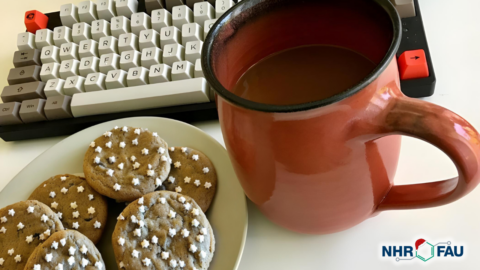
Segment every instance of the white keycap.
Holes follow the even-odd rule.
[[[187,61],[179,61],[181,62],[177,62],[173,63],[172,67],[171,76],[173,81],[184,80],[193,78],[193,71],[194,67],[192,63]]]
[[[55,27],[54,30],[53,40],[55,45],[56,46],[60,47],[62,44],[72,42],[71,33],[72,32],[70,28],[65,26],[58,26],[60,27]]]
[[[194,13],[194,22],[198,23],[198,24],[203,26],[205,21],[215,18],[215,11],[212,5],[208,2],[199,2],[194,4],[193,15]]]
[[[121,69],[127,71],[131,68],[140,66],[140,60],[141,56],[140,52],[133,50],[129,50],[131,51],[125,51],[121,53],[120,61],[120,65]]]
[[[80,41],[85,40],[91,39],[91,26],[88,24],[84,22],[80,22],[73,25],[72,30],[72,38],[74,42],[78,44]]]
[[[96,4],[91,1],[83,1],[78,4],[78,13],[80,21],[81,22],[85,22],[89,24],[98,19],[96,8]]]
[[[91,29],[92,38],[96,41],[99,41],[101,37],[106,37],[111,35],[110,28],[110,23],[107,21],[103,19],[99,20],[97,20],[92,22]]]
[[[216,14],[216,18],[220,18],[227,10],[234,6],[234,2],[231,0],[216,0],[215,7]]]
[[[172,12],[172,24],[179,29],[182,29],[182,25],[188,23],[193,22],[193,15],[192,11],[188,6],[184,5],[180,6],[177,6],[173,7]]]
[[[210,30],[217,20],[218,19],[211,19],[213,20],[208,20],[204,22],[204,28],[203,26],[204,32],[204,41],[207,36]]]
[[[195,78],[195,79],[167,82],[162,84],[160,90],[158,85],[153,84],[117,89],[106,91],[99,91],[84,93],[78,95],[74,95],[71,102],[72,113],[74,117],[112,113],[147,109],[209,102],[207,81],[203,78]],[[107,80],[109,79],[107,74]]]
[[[183,46],[179,44],[168,44],[164,47],[163,54],[163,63],[164,63],[171,66],[174,62],[183,61],[184,59],[184,54],[185,50]]]
[[[203,69],[202,68],[201,59],[197,59],[195,62],[194,73],[194,77],[197,78],[204,77]]]
[[[116,16],[115,1],[116,0],[97,0],[96,4],[97,8],[97,14],[99,19],[103,19],[109,21],[111,20],[111,18]]]
[[[52,62],[50,63],[43,64],[41,69],[40,76],[42,82],[46,82],[51,79],[54,79],[59,78],[59,72],[60,64]]]
[[[168,26],[170,27],[165,27],[161,29],[160,36],[160,40],[161,48],[164,49],[165,45],[170,44],[174,44],[181,43],[181,33],[179,29],[173,26]]]
[[[59,48],[55,46],[46,46],[42,48],[40,57],[42,64],[51,63],[55,62],[56,63],[60,63],[61,61],[59,57]]]
[[[110,54],[105,54],[101,56],[99,64],[99,69],[101,73],[107,74],[109,71],[114,70],[120,69],[119,63],[120,59],[120,55],[113,53],[108,53]]]
[[[164,1],[166,2],[166,8],[171,11],[175,6],[185,5],[185,1],[183,0],[168,0]]]
[[[162,28],[165,27],[172,26],[172,24],[171,13],[165,9],[158,9],[152,11],[151,20],[152,28],[156,31],[160,33]]]
[[[85,78],[80,76],[71,76],[67,78],[66,77],[63,90],[65,95],[72,96],[77,93],[81,93],[85,92],[84,87]]]
[[[149,15],[143,12],[138,13],[132,14],[131,19],[131,32],[138,36],[142,30],[152,29],[151,28],[151,19]]]
[[[40,49],[46,46],[54,45],[53,38],[53,31],[52,31],[49,29],[40,29],[36,31],[35,38],[35,42],[37,49]]]
[[[129,33],[131,32],[130,21],[129,19],[124,16],[118,16],[113,18],[112,17],[111,26],[111,34],[118,39],[121,34]]]
[[[136,0],[116,0],[116,7],[117,15],[120,16],[125,16],[129,18],[130,18],[132,14],[137,12],[138,5],[138,1]]]
[[[162,83],[171,81],[171,67],[165,64],[156,64],[158,65],[153,65],[150,67],[149,74],[149,83],[151,84],[158,83]]]
[[[127,72],[123,70],[112,70],[108,72],[105,80],[105,84],[107,89],[114,89],[127,87],[127,83],[126,80],[127,76]]]
[[[130,87],[144,85],[148,84],[148,76],[149,70],[143,67],[133,67],[135,68],[130,68],[127,75],[127,85]]]
[[[91,73],[86,76],[84,87],[86,92],[97,91],[106,90],[105,81],[106,75],[101,73]]]
[[[60,96],[64,95],[63,88],[65,81],[65,80],[57,78],[58,79],[52,79],[48,80],[46,84],[45,83],[44,92],[46,97]]]
[[[98,49],[100,55],[112,53],[118,53],[118,39],[112,36],[108,36],[110,37],[104,37],[100,38],[99,42]]]
[[[201,58],[201,54],[203,45],[203,42],[201,41],[190,41],[189,43],[188,41],[185,47],[185,60],[186,60],[192,63],[195,63],[197,59]]]
[[[95,41],[95,40],[89,39],[91,40],[84,40],[79,43],[79,51],[78,49],[79,57],[81,58],[93,56],[98,57],[98,42]]]
[[[61,61],[73,59],[79,60],[78,51],[78,45],[74,43],[70,42],[71,43],[65,43],[60,46],[60,51],[59,56]]]
[[[61,64],[59,72],[60,78],[65,79],[69,77],[79,75],[78,70],[79,64],[80,66],[80,61],[73,59],[69,59],[71,60],[65,60],[61,62]]]
[[[36,48],[35,41],[35,35],[29,32],[24,32],[17,35],[17,48],[20,50],[34,49]]]
[[[156,31],[152,29],[147,29],[149,30],[144,30],[140,32],[139,37],[139,49],[142,50],[145,48],[156,47],[160,47],[159,36],[159,35]]]
[[[77,7],[73,4],[65,4],[60,7],[60,18],[63,26],[66,26],[71,28],[74,24],[79,22],[78,11]]]
[[[195,23],[190,23],[188,24],[184,24],[182,27],[182,45],[184,45],[185,46],[187,42],[192,41],[203,41],[203,30],[201,26],[199,24]]]
[[[99,58],[92,56],[90,57],[86,57],[81,59],[80,65],[78,70],[79,70],[80,77],[81,76],[86,77],[88,74],[93,73],[99,72]]]
[[[148,68],[149,68],[153,65],[160,64],[162,60],[162,50],[156,47],[152,47],[148,48],[144,48],[142,51],[141,58],[141,66]]]
[[[119,36],[118,46],[118,50],[120,53],[126,51],[134,50],[138,51],[138,38],[135,34],[131,33],[127,33]]]

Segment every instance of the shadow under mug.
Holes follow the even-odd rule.
[[[217,104],[221,126],[226,146],[238,177],[246,194],[270,220],[293,231],[312,234],[326,234],[348,229],[383,210],[427,208],[450,203],[464,196],[475,188],[479,182],[479,135],[472,125],[456,114],[444,108],[424,101],[407,98],[400,90],[398,66],[395,57],[401,38],[401,21],[395,9],[388,0],[244,0],[224,14],[212,27],[204,43],[202,60],[205,77],[217,94]],[[284,106],[257,103],[242,98],[229,91],[248,68],[270,54],[290,48],[311,44],[327,44],[349,48],[364,55],[377,64],[375,70],[354,87],[332,97],[303,104]],[[407,185],[393,185],[398,160],[401,139],[399,135],[407,135],[429,142],[443,151],[452,159],[458,170],[458,177],[438,182]]]

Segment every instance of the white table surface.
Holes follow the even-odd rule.
[[[386,212],[368,220],[356,227],[340,233],[322,236],[301,235],[287,231],[270,223],[249,201],[249,228],[246,245],[239,270],[274,269],[394,269],[480,269],[480,216],[478,211],[480,203],[480,187],[463,199],[445,207],[423,210]],[[441,105],[460,114],[480,130],[480,26],[480,1],[470,0],[420,0],[424,21],[437,78],[436,94],[425,100]],[[395,182],[401,184],[433,181],[452,177],[457,174],[452,162],[439,150],[423,142],[409,138],[404,138],[399,167]],[[12,61],[13,53],[16,49],[16,35],[24,30],[23,17],[25,11],[35,9],[45,13],[59,10],[60,5],[71,2],[67,0],[16,0],[3,3],[3,11],[0,17],[0,33],[2,40],[0,48],[0,80],[5,86],[8,72],[13,66]],[[0,190],[31,161],[44,151],[65,137],[57,137],[44,139],[7,143],[0,140]],[[452,241],[452,245],[465,245],[465,256],[456,259],[435,258],[425,263],[417,259],[406,262],[395,262],[393,258],[381,258],[381,245],[413,245],[418,238],[423,238],[433,243]],[[217,121],[194,124],[223,144],[223,138]]]

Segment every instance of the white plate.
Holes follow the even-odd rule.
[[[63,140],[43,153],[22,170],[3,190],[0,194],[0,208],[19,201],[26,200],[36,187],[45,180],[54,175],[68,173],[82,173],[84,155],[90,142],[115,126],[123,126],[142,127],[158,133],[171,146],[184,146],[196,149],[207,155],[213,163],[218,175],[217,193],[209,210],[207,216],[213,228],[216,240],[216,250],[209,270],[236,270],[239,264],[245,244],[248,221],[246,198],[235,174],[226,150],[214,139],[199,129],[185,123],[169,119],[149,117],[137,117],[117,120],[97,125],[79,132]],[[109,218],[104,235],[98,246],[108,270],[117,268],[111,244],[111,236],[116,223],[116,218],[124,208],[125,204],[118,204],[109,199]]]

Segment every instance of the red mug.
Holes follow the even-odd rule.
[[[428,208],[451,203],[472,191],[479,182],[479,135],[472,125],[455,113],[434,104],[406,97],[400,90],[399,73],[395,56],[401,40],[401,21],[395,9],[388,0],[249,0],[241,2],[221,17],[212,27],[204,43],[202,60],[205,77],[216,93],[219,117],[226,146],[238,177],[246,194],[271,221],[293,231],[311,234],[324,234],[338,232],[352,227],[382,211],[388,210]],[[332,97],[303,104],[283,106],[257,103],[242,98],[229,91],[248,68],[270,54],[290,48],[313,44],[325,44],[345,47],[361,53],[377,64],[375,70],[354,87]],[[412,136],[435,145],[450,157],[458,169],[458,177],[438,182],[407,185],[393,185],[399,154],[401,137],[397,135]]]

